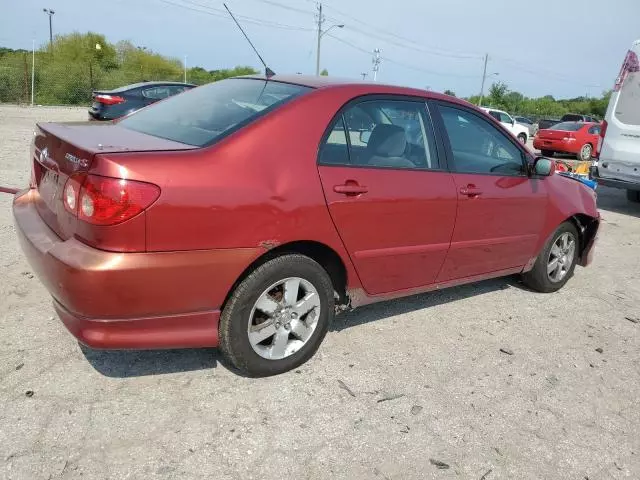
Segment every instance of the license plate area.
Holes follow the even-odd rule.
[[[59,173],[45,169],[38,184],[38,190],[41,198],[51,211],[55,211],[55,204],[58,191]]]

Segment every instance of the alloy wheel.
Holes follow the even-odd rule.
[[[321,308],[319,294],[315,287],[307,280],[297,277],[291,277],[279,281],[267,288],[256,301],[251,311],[247,330],[249,341],[254,351],[261,357],[271,360],[280,360],[293,354],[302,348],[312,336],[317,326]]]
[[[575,257],[576,243],[575,239],[571,233],[565,232],[556,239],[550,251],[547,266],[547,274],[550,281],[556,283],[562,281],[571,268]]]

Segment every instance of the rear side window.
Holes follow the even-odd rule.
[[[311,89],[303,86],[256,79],[236,78],[216,82],[190,90],[181,95],[173,96],[146,109],[141,110],[120,121],[119,125],[139,132],[195,146],[205,146],[213,143],[219,138],[245,125],[255,119]]]
[[[400,169],[438,169],[439,165],[435,154],[433,133],[424,102],[397,100],[367,100],[346,108],[331,126],[327,137],[320,149],[319,162],[326,165],[345,164],[366,167],[380,167]]]
[[[144,97],[157,100],[166,98],[172,95],[171,91],[169,86],[159,86],[155,87],[149,88],[141,90]]]
[[[576,131],[580,130],[583,126],[583,124],[577,122],[569,121],[567,122],[559,123],[553,126],[552,128],[553,130],[570,131]]]
[[[600,134],[600,126],[592,126],[588,131],[589,134],[598,135]]]
[[[619,91],[619,95],[614,113],[615,117],[621,122],[628,125],[640,125],[640,63],[635,52],[629,51],[623,64],[615,85],[614,90]]]
[[[524,154],[505,134],[483,118],[464,110],[458,108],[440,105],[439,109],[447,134],[456,172],[502,175],[524,175]]]

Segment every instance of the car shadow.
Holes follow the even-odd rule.
[[[597,191],[597,207],[601,210],[614,212],[640,218],[640,203],[633,203],[627,200],[625,191],[620,189],[616,189],[603,186],[598,186]]]
[[[125,378],[211,369],[217,367],[220,356],[216,348],[160,350],[95,350],[79,343],[83,355],[95,370],[104,376],[116,378]]]
[[[519,276],[510,276],[430,292],[364,306],[337,316],[332,325],[331,330],[337,332],[388,317],[409,313],[417,310],[424,309],[481,295],[500,290],[515,288],[530,291],[522,283]]]

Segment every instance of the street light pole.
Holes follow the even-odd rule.
[[[49,17],[49,21],[50,41],[50,48],[52,51],[52,43],[53,39],[52,30],[52,17],[55,13],[56,12],[50,9],[44,8],[43,7],[43,12],[47,14]]]
[[[316,64],[316,76],[320,76],[320,62],[321,42],[321,38],[333,28],[343,28],[345,24],[339,24],[330,26],[327,30],[322,31],[322,25],[324,22],[322,11],[322,3],[318,3],[318,18],[317,41]]]
[[[484,67],[482,80],[481,89],[480,95],[478,103],[478,106],[481,106],[483,98],[485,81],[486,81],[486,74],[488,59],[488,54],[486,54],[484,60]]]

